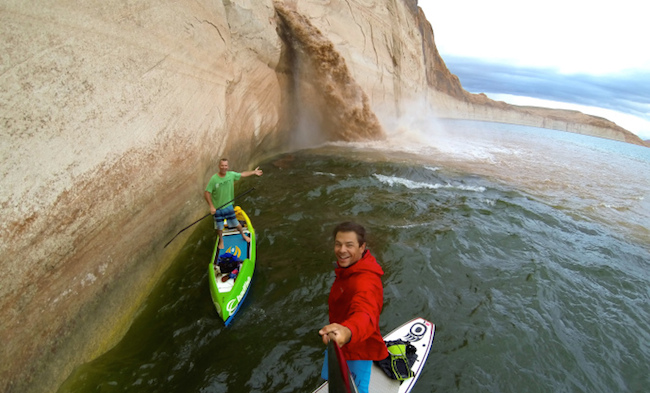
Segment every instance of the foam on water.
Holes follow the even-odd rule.
[[[433,184],[421,182],[418,182],[403,178],[391,176],[387,176],[379,174],[372,175],[382,182],[387,184],[391,186],[397,185],[401,185],[411,189],[425,188],[432,189],[454,189],[468,191],[481,192],[485,192],[485,187],[479,186],[467,186],[461,185],[443,184],[437,183]]]
[[[515,187],[560,209],[570,209],[573,213],[606,223],[645,243],[650,243],[650,208],[645,201],[646,196],[650,196],[650,171],[639,171],[634,168],[650,165],[650,149],[630,144],[553,130],[505,124],[455,120],[440,120],[430,116],[417,116],[413,115],[390,121],[384,120],[388,137],[387,141],[339,142],[329,144],[338,147],[353,147],[361,150],[403,154],[427,168],[446,167],[485,177]]]

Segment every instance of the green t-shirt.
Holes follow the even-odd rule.
[[[225,206],[221,206],[234,198],[234,181],[241,179],[241,174],[233,171],[228,171],[224,177],[220,177],[218,173],[212,176],[207,186],[205,191],[210,192],[213,205],[217,209],[232,205],[232,202]]]

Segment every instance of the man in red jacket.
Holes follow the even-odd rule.
[[[340,346],[353,374],[357,370],[365,370],[360,373],[368,373],[367,378],[356,378],[360,375],[355,375],[355,380],[360,391],[363,391],[363,384],[367,388],[372,361],[383,360],[389,355],[379,328],[379,319],[383,304],[383,285],[381,279],[383,270],[366,247],[366,232],[363,226],[352,222],[345,222],[338,225],[333,232],[335,243],[334,249],[337,260],[336,277],[329,295],[329,324],[323,327],[319,332],[325,345],[332,339]]]

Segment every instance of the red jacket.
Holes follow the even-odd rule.
[[[338,267],[335,269],[336,277],[331,289],[329,297],[329,317],[330,323],[338,323],[350,329],[352,333],[351,341],[341,347],[346,360],[381,360],[387,357],[388,353],[379,328],[379,319],[383,304],[383,285],[380,277],[385,273],[370,252],[366,250],[361,259],[347,268]]]

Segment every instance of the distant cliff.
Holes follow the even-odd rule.
[[[458,77],[450,73],[436,48],[432,29],[421,9],[418,15],[419,28],[422,33],[426,67],[427,82],[433,91],[443,93],[458,101],[441,99],[436,101],[436,113],[442,117],[499,122],[539,127],[600,137],[650,147],[646,142],[641,140],[638,136],[608,120],[597,116],[587,115],[577,111],[512,105],[492,100],[483,94],[472,94],[463,89]]]
[[[416,101],[438,116],[509,122],[567,130],[636,143],[638,138],[605,120],[573,112],[511,106],[467,93],[446,67],[435,46],[433,32],[415,0],[248,1],[238,0],[219,2],[195,0],[125,2],[92,0],[84,2],[61,1],[47,3],[4,1],[0,4],[0,33],[2,52],[0,67],[0,172],[0,213],[0,253],[4,258],[0,276],[0,392],[46,392],[61,383],[75,366],[107,351],[125,332],[138,308],[159,276],[166,270],[183,242],[183,235],[167,248],[162,247],[177,231],[207,212],[201,193],[221,156],[228,156],[235,171],[250,169],[258,160],[293,148],[329,140],[379,139],[385,136],[381,118],[402,116]]]

